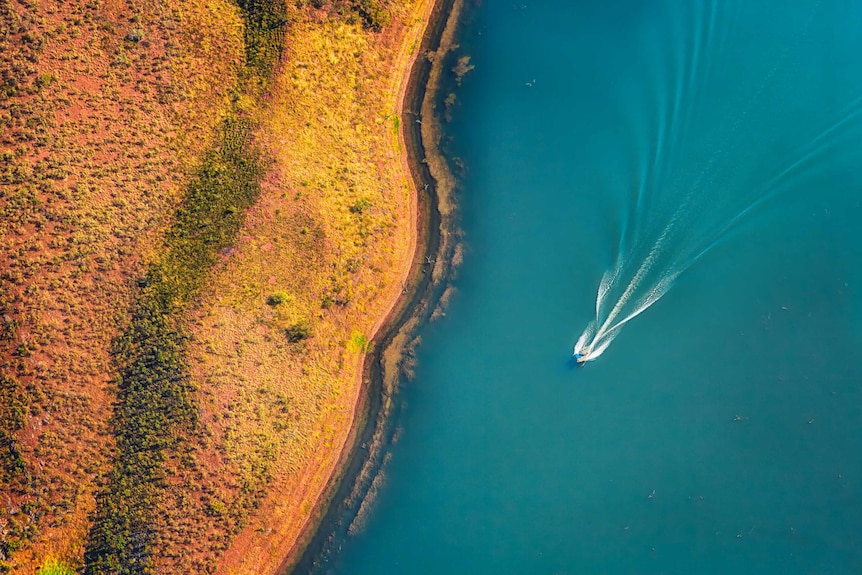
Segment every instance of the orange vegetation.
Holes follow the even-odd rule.
[[[116,374],[110,358],[111,342],[121,328],[135,288],[133,281],[168,224],[189,170],[195,166],[227,101],[243,52],[239,11],[224,0],[187,0],[182,2],[4,0],[0,2],[0,296],[2,385],[0,389],[0,423],[17,457],[1,474],[0,550],[17,551],[11,561],[0,555],[0,565],[30,574],[48,555],[79,563],[97,478],[108,466],[112,444],[108,427],[112,398],[109,383]]]
[[[80,565],[98,482],[111,466],[113,445],[109,426],[117,367],[112,361],[112,343],[125,327],[141,273],[154,261],[186,185],[230,108],[256,118],[256,142],[267,158],[267,174],[235,245],[223,252],[200,299],[185,312],[186,354],[200,409],[201,426],[165,464],[169,487],[156,514],[157,572],[273,573],[296,544],[333,473],[353,423],[366,347],[401,292],[414,255],[416,198],[401,139],[399,110],[405,82],[433,4],[432,0],[368,2],[377,12],[339,16],[336,2],[323,11],[290,3],[285,56],[263,102],[237,88],[243,64],[243,24],[237,7],[227,0],[0,0],[0,367],[0,453],[10,452],[0,469],[0,571],[33,572],[48,559]],[[382,30],[362,28],[386,6]]]

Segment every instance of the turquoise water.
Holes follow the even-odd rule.
[[[406,405],[383,485],[361,532],[345,541],[329,567],[338,574],[593,574],[861,573],[862,569],[862,353],[862,168],[862,3],[858,2],[527,1],[483,3],[462,30],[461,51],[477,66],[460,87],[447,150],[466,165],[461,198],[467,253],[446,318],[424,328],[416,376],[400,396]],[[579,369],[572,366],[572,348],[591,322],[596,322],[588,343],[604,352]],[[604,276],[606,289],[597,315],[597,292]],[[618,329],[612,325],[645,309]]]

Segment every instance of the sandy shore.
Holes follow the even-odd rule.
[[[315,564],[331,552],[334,543],[357,527],[374,497],[376,480],[381,474],[386,447],[391,440],[392,395],[396,392],[405,356],[411,352],[417,328],[429,316],[439,300],[442,284],[450,273],[455,249],[451,208],[441,213],[441,205],[452,206],[453,179],[437,147],[439,139],[439,119],[434,117],[434,97],[438,89],[446,55],[453,47],[454,34],[463,4],[463,0],[436,0],[425,10],[426,25],[420,48],[407,60],[401,60],[410,71],[399,88],[399,109],[402,120],[402,169],[410,173],[416,190],[411,209],[416,230],[411,243],[412,256],[402,272],[402,291],[391,300],[390,311],[375,324],[372,351],[362,357],[359,372],[362,379],[350,436],[344,447],[336,471],[318,502],[316,514],[309,521],[304,538],[298,541],[279,569],[279,573],[305,573],[313,570]]]

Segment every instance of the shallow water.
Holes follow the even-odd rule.
[[[862,463],[857,442],[862,435],[862,233],[862,104],[862,4],[855,2],[528,1],[483,3],[462,31],[462,49],[476,66],[460,86],[448,147],[467,167],[461,199],[468,254],[456,282],[458,290],[445,319],[424,328],[415,380],[404,387],[400,435],[371,515],[328,566],[338,574],[663,573],[862,573]],[[596,293],[603,274],[623,262],[607,299],[604,316],[618,304],[622,320],[662,281],[674,277],[665,296],[619,329],[603,354],[580,369],[571,365],[572,347],[596,313]]]

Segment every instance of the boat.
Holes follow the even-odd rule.
[[[588,347],[584,347],[579,349],[575,348],[573,354],[574,359],[579,363],[585,363],[589,358],[589,353],[590,351]]]

